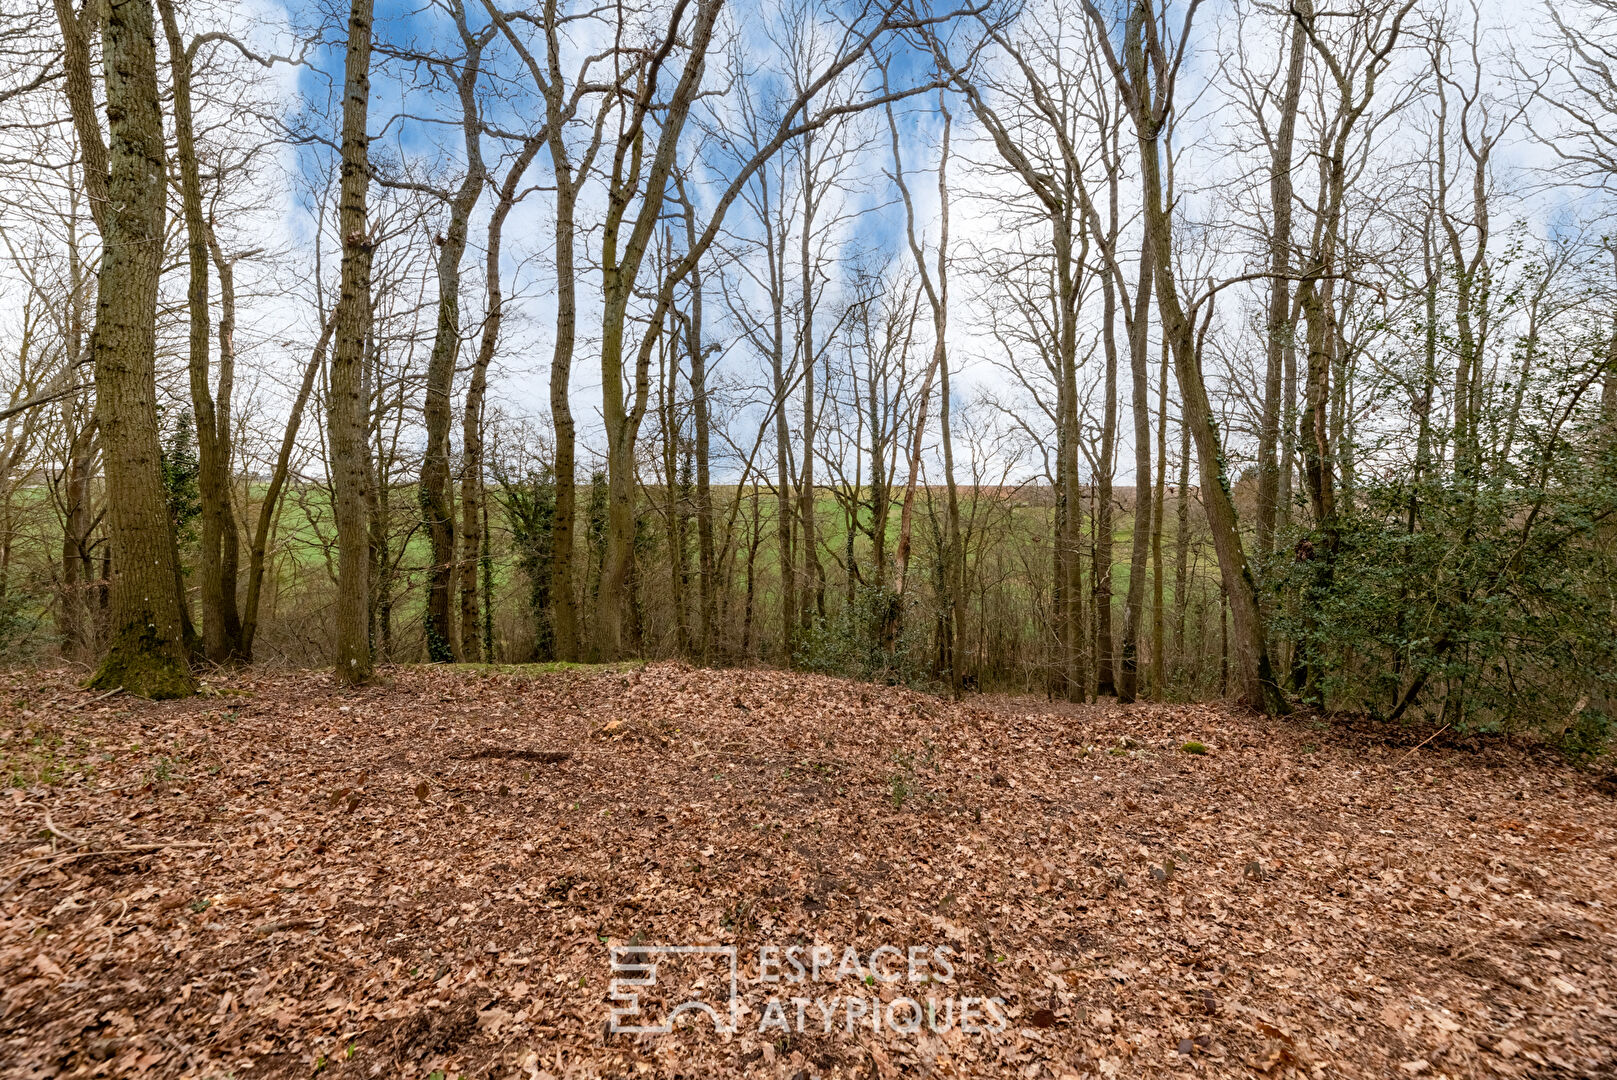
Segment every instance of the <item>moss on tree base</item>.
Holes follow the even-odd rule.
[[[91,689],[111,690],[119,688],[136,696],[157,700],[188,696],[195,692],[196,684],[179,644],[161,641],[147,626],[127,629],[116,637],[94,676],[86,685]]]

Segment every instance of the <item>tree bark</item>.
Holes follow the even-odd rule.
[[[1291,25],[1287,72],[1276,135],[1271,151],[1269,187],[1272,221],[1270,240],[1270,292],[1266,328],[1265,351],[1266,366],[1259,432],[1256,549],[1259,560],[1267,558],[1273,549],[1280,492],[1280,463],[1278,459],[1285,352],[1292,333],[1290,320],[1291,288],[1287,276],[1291,260],[1292,208],[1293,190],[1292,173],[1296,122],[1301,98],[1305,37],[1301,20],[1293,18]],[[1306,10],[1310,0],[1296,0],[1298,10]]]
[[[1130,353],[1135,455],[1134,514],[1129,583],[1126,600],[1118,697],[1120,703],[1132,703],[1139,696],[1138,649],[1143,611],[1146,570],[1152,523],[1150,422],[1148,348],[1151,260],[1150,239],[1143,239],[1140,257],[1140,275],[1134,298],[1135,309],[1130,328]]]
[[[373,0],[351,0],[345,67],[339,202],[339,233],[342,241],[341,290],[336,310],[335,347],[329,374],[328,418],[332,484],[339,550],[336,613],[336,676],[343,685],[362,685],[374,678],[370,640],[370,541],[367,522],[371,469],[368,435],[369,398],[365,386],[366,352],[371,323],[371,266],[374,242],[368,231],[367,202],[370,175],[367,131]]]
[[[453,378],[461,340],[460,307],[461,262],[468,242],[469,221],[484,186],[486,171],[481,151],[481,123],[476,95],[487,33],[472,34],[468,28],[459,3],[452,5],[466,52],[456,77],[466,169],[459,187],[449,201],[449,217],[439,247],[437,266],[437,327],[427,367],[423,413],[426,433],[419,488],[422,516],[431,551],[424,622],[429,661],[447,662],[463,660],[462,641],[456,629],[451,594],[455,583],[456,541],[450,458]],[[476,635],[475,621],[469,632]]]
[[[1115,328],[1118,284],[1109,270],[1103,274],[1102,338],[1105,366],[1099,454],[1094,471],[1094,543],[1092,548],[1091,591],[1096,670],[1096,696],[1114,696],[1118,692],[1114,652],[1115,640],[1112,623],[1113,543],[1114,530],[1112,508],[1116,453],[1117,403],[1117,348]],[[1114,215],[1111,235],[1105,238],[1106,243],[1115,243],[1117,223]]]
[[[486,309],[463,412],[460,553],[459,561],[461,642],[464,659],[493,662],[493,645],[486,618],[480,618],[479,597],[480,571],[485,568],[484,556],[486,501],[484,474],[484,421],[488,371],[497,349],[504,311],[500,263],[505,223],[517,199],[517,189],[543,143],[543,135],[526,139],[501,183],[487,228],[485,277]],[[491,606],[493,598],[485,591],[481,602]]]
[[[224,564],[227,531],[234,539],[234,522],[230,506],[228,452],[220,443],[228,438],[229,416],[219,416],[210,384],[210,235],[203,209],[203,198],[192,115],[191,84],[194,55],[182,38],[172,0],[156,0],[168,47],[172,82],[176,155],[179,163],[181,204],[187,239],[189,335],[188,346],[188,372],[198,456],[202,530],[200,558],[201,570],[202,643],[204,655],[214,663],[225,663],[239,656],[241,628],[236,606],[234,574],[227,582]],[[226,320],[221,320],[221,344],[224,339]]]
[[[1152,639],[1150,693],[1153,701],[1165,700],[1166,672],[1164,605],[1164,566],[1162,545],[1164,520],[1166,476],[1168,465],[1166,455],[1166,430],[1167,388],[1170,360],[1169,351],[1165,345],[1162,350],[1158,392],[1156,449],[1157,455],[1152,502],[1151,533],[1151,549],[1153,592],[1152,615]]]
[[[108,202],[102,216],[102,251],[96,320],[91,342],[106,482],[110,493],[107,520],[115,570],[110,599],[109,649],[90,685],[155,698],[182,696],[195,688],[186,657],[174,538],[163,485],[155,384],[156,302],[162,265],[166,202],[164,135],[158,92],[154,20],[150,0],[114,0],[107,9],[101,35],[110,141],[103,188]],[[99,127],[81,133],[81,145],[100,144]]]
[[[704,339],[703,302],[703,280],[698,266],[689,273],[689,308],[682,321],[684,348],[690,362],[688,377],[692,398],[692,410],[698,581],[698,615],[696,649],[700,661],[708,662],[714,652],[718,589],[710,467],[711,419],[707,385],[707,364],[708,347]],[[676,173],[674,178],[682,212],[687,250],[698,244],[694,205],[686,190],[684,177]]]

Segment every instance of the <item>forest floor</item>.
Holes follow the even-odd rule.
[[[612,671],[391,670],[380,687],[343,693],[326,674],[251,671],[218,679],[192,700],[157,704],[79,691],[67,672],[0,675],[0,1046],[0,1075],[13,1076],[384,1077],[1013,1077],[1118,1076],[1409,1077],[1617,1075],[1617,788],[1529,749],[1377,735],[1303,719],[1268,720],[1219,706],[1053,706],[1035,699],[972,698],[963,703],[823,677],[659,665]],[[712,1004],[717,1018],[688,1009],[660,1036],[612,1029],[657,1022],[693,995]],[[733,945],[734,952],[661,953],[665,945]],[[629,984],[658,962],[657,985]]]

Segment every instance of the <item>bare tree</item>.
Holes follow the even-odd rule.
[[[336,520],[339,563],[336,610],[336,675],[345,686],[367,684],[372,677],[369,510],[371,467],[368,436],[368,389],[364,384],[364,368],[371,327],[371,268],[374,240],[369,231],[367,208],[370,179],[368,119],[373,0],[352,0],[348,16],[343,91],[338,229],[342,244],[341,287],[335,314],[335,345],[329,370],[328,415],[334,516]]]
[[[1203,500],[1229,601],[1235,649],[1238,696],[1248,705],[1268,712],[1283,711],[1286,704],[1271,670],[1263,615],[1258,602],[1256,584],[1247,562],[1228,481],[1223,469],[1223,452],[1201,368],[1193,326],[1180,299],[1174,270],[1172,218],[1165,197],[1161,166],[1161,136],[1170,119],[1178,75],[1189,45],[1189,36],[1200,0],[1190,0],[1176,39],[1169,36],[1166,8],[1157,11],[1152,0],[1138,0],[1125,20],[1122,55],[1111,44],[1108,21],[1090,0],[1083,1],[1134,123],[1138,145],[1145,226],[1151,241],[1161,327],[1172,351],[1186,421],[1197,444]]]

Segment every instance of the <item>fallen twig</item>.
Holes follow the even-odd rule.
[[[325,920],[321,918],[298,918],[292,919],[268,922],[260,925],[253,930],[256,935],[266,937],[282,931],[305,929],[313,928],[324,924]]]
[[[65,832],[55,825],[51,818],[50,812],[46,809],[44,817],[44,823],[47,830],[52,834],[70,843],[82,846],[86,841]]]
[[[105,700],[122,692],[124,687],[118,686],[113,689],[88,700],[82,700],[62,708],[60,712],[65,714],[95,703]],[[41,707],[42,711],[55,708],[58,703],[67,699],[63,697],[56,697]]]
[[[1,897],[33,872],[29,868],[39,864],[47,864],[55,868],[80,859],[107,855],[148,854],[168,849],[187,849],[208,848],[213,846],[211,842],[168,841],[159,843],[132,845],[119,848],[97,849],[66,853],[56,853],[20,860],[6,867],[6,872],[24,867],[23,872],[0,888]]]
[[[66,712],[70,712],[80,708],[95,704],[122,693],[124,688],[119,686],[87,701],[83,701],[70,706],[62,711]]]
[[[1413,748],[1396,763],[1395,768],[1400,766],[1419,750],[1432,741],[1450,727],[1451,723],[1445,723],[1444,725],[1422,742]]]
[[[544,751],[527,749],[485,748],[465,756],[462,760],[485,759],[517,760],[543,764],[555,764],[563,762],[572,757],[573,751]]]

